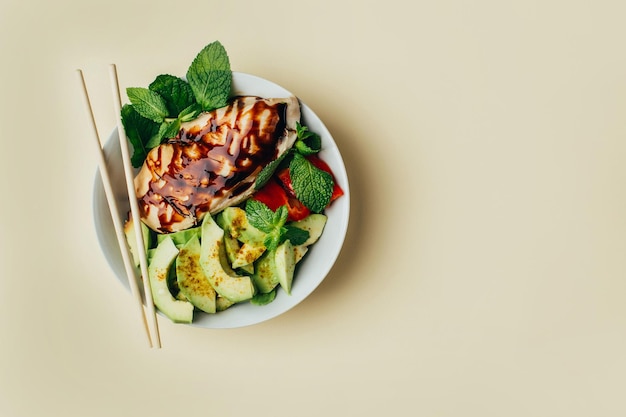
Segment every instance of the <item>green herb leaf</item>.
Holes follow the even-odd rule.
[[[225,106],[231,90],[232,76],[229,59],[226,51],[220,42],[216,41],[204,47],[196,57],[190,66],[187,72],[187,79],[190,86],[197,101],[201,106],[203,111],[210,111]]]
[[[276,227],[282,227],[285,223],[288,217],[288,212],[287,207],[283,205],[283,206],[278,207],[276,211],[273,214],[272,220],[272,224]]]
[[[126,135],[133,148],[131,159],[132,166],[136,168],[141,166],[146,157],[149,150],[156,146],[161,142],[158,136],[159,128],[158,124],[140,115],[131,104],[125,104],[121,110],[121,116]]]
[[[257,293],[250,299],[250,303],[256,305],[260,306],[269,304],[270,303],[275,299],[277,293],[277,289],[275,287],[274,289],[267,293]]]
[[[319,169],[312,164],[302,155],[295,153],[289,167],[290,171],[292,184],[297,198],[300,201],[313,212],[319,213],[323,211],[329,203],[333,193],[334,182],[331,174]]]
[[[284,241],[283,237],[285,233],[285,228],[281,227],[275,229],[271,232],[266,235],[263,243],[267,250],[274,250]]]
[[[286,206],[280,206],[274,213],[268,206],[261,202],[253,199],[247,200],[245,209],[248,221],[253,226],[266,233],[263,243],[268,251],[274,250],[288,238],[289,228],[284,226],[288,216],[288,211]]]
[[[192,120],[199,116],[199,115],[202,111],[200,106],[198,103],[194,103],[189,106],[181,111],[178,117],[178,119],[182,122],[187,122]]]
[[[316,153],[320,150],[316,150],[308,146],[304,141],[298,140],[297,140],[294,145],[296,149],[300,154],[305,155],[315,154]]]
[[[186,109],[190,106],[196,103],[194,94],[191,88],[187,82],[180,78],[169,74],[163,74],[158,76],[149,86],[149,89],[159,94],[165,102],[168,114],[167,117],[177,118]]]
[[[266,165],[259,173],[256,180],[255,185],[255,190],[259,190],[270,180],[274,173],[281,164],[290,153],[289,152],[285,152],[278,158]]]
[[[309,231],[293,226],[285,226],[286,231],[284,235],[285,240],[290,240],[293,245],[299,245],[304,244],[310,235]]]
[[[146,147],[149,151],[150,150],[155,147],[156,147],[162,142],[162,138],[159,134],[159,128],[156,132],[153,136],[150,137],[146,143]],[[158,129],[158,124],[157,126],[155,123],[155,125]]]
[[[252,226],[266,233],[271,233],[274,229],[276,225],[274,223],[274,213],[268,206],[261,202],[250,198],[246,203],[245,210],[248,220]]]
[[[130,87],[126,90],[129,99],[137,112],[144,117],[158,123],[162,123],[168,115],[168,110],[164,99],[157,93],[146,88],[134,87]]]
[[[172,121],[164,121],[160,126],[158,133],[160,139],[160,143],[167,139],[173,138],[177,136],[179,132],[181,127],[181,123],[179,119],[176,119]]]
[[[295,147],[298,152],[303,155],[308,155],[318,153],[321,149],[321,137],[317,134],[309,130],[307,126],[303,126],[298,121],[296,125],[297,139],[295,143]]]

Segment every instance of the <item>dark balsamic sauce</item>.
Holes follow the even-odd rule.
[[[158,148],[157,158],[147,162],[154,165],[151,170],[154,176],[156,167],[159,172],[163,171],[162,181],[151,181],[149,190],[140,200],[140,206],[162,207],[159,214],[162,231],[171,230],[171,226],[189,216],[196,218],[210,211],[216,200],[238,195],[248,190],[252,183],[241,183],[247,178],[256,174],[277,156],[277,142],[284,132],[286,125],[286,104],[282,103],[272,105],[260,100],[254,102],[244,108],[244,98],[236,98],[225,110],[225,114],[218,119],[212,116],[204,126],[195,126],[188,130],[182,130],[176,138]],[[163,150],[162,146],[171,146],[173,155],[166,169],[159,166]],[[163,201],[172,207],[175,213],[171,216],[166,213]],[[243,130],[248,134],[242,135]]]

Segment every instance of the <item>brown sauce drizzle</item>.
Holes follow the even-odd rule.
[[[251,187],[253,183],[241,183],[245,179],[258,174],[262,168],[277,157],[277,141],[284,133],[286,125],[286,104],[282,103],[271,105],[259,100],[244,108],[244,98],[238,97],[225,110],[225,114],[219,118],[211,117],[204,126],[196,126],[188,130],[181,130],[177,136],[166,143],[173,148],[173,157],[160,179],[155,178],[150,183],[149,191],[139,199],[140,207],[144,209],[159,207],[159,219],[164,232],[171,229],[171,225],[191,216],[196,220],[200,215],[210,211],[216,199],[227,198],[243,193]],[[151,165],[152,177],[156,177],[155,168],[161,161],[161,146],[156,157],[145,162]],[[169,215],[165,209],[168,204],[174,209],[174,215]]]

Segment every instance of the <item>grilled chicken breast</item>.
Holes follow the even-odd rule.
[[[176,137],[150,151],[134,182],[142,219],[147,226],[160,233],[174,232],[198,225],[207,213],[214,214],[226,207],[240,203],[253,193],[256,179],[262,168],[291,148],[296,139],[296,124],[300,119],[300,107],[297,97],[264,99],[256,97],[236,97],[227,107],[201,114],[197,119],[184,124]]]

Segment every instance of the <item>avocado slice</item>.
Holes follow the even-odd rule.
[[[266,251],[266,247],[263,245],[258,245],[246,243],[243,243],[235,254],[235,258],[232,262],[232,268],[237,268],[244,267],[253,263]]]
[[[174,262],[179,252],[171,238],[167,237],[160,242],[155,250],[148,268],[148,272],[151,288],[154,303],[158,309],[175,323],[192,323],[193,315],[194,308],[192,304],[186,301],[176,300],[171,293],[168,287],[167,280],[170,268]]]
[[[216,298],[216,311],[223,311],[235,304],[235,303],[224,297],[218,295]]]
[[[309,236],[307,240],[300,245],[294,246],[295,256],[295,263],[299,263],[307,252],[308,252],[309,246],[313,245],[319,238],[322,234],[327,220],[327,216],[323,214],[313,213],[301,220],[289,223],[289,226],[296,227],[309,232]]]
[[[211,285],[219,295],[228,299],[233,302],[239,302],[249,300],[255,293],[255,289],[250,276],[239,276],[229,267],[224,246],[224,231],[215,221],[212,216],[207,214],[203,220],[201,228],[201,241],[200,264]]]
[[[309,250],[309,246],[299,245],[295,246],[294,245],[295,258],[295,262],[296,264],[302,260],[302,259],[308,251]]]
[[[176,259],[176,274],[179,290],[191,304],[203,311],[210,314],[216,312],[216,292],[210,284],[200,265],[200,258],[201,246],[199,238],[196,234],[187,243],[182,246]]]
[[[262,255],[255,265],[255,269],[252,277],[254,284],[260,293],[269,293],[279,284],[278,275],[276,272],[275,257],[275,251],[269,251]]]
[[[269,304],[270,303],[275,299],[277,293],[276,288],[275,289],[267,293],[257,293],[250,301],[252,304],[260,306]]]
[[[292,285],[296,261],[296,249],[288,239],[277,248],[262,255],[256,264],[255,271],[252,277],[254,283],[260,293],[268,293],[273,291],[279,284],[287,294],[291,294]]]
[[[224,243],[227,260],[233,269],[241,268],[242,271],[247,274],[252,274],[254,271],[254,264],[252,263],[238,265],[237,261],[238,254],[241,249],[241,245],[239,241],[231,236],[230,234],[225,231],[224,236]]]
[[[240,249],[240,242],[225,231],[224,236],[224,243],[226,255],[228,262],[232,265],[236,258],[237,258],[237,254]]]
[[[228,207],[219,214],[217,218],[217,222],[221,228],[229,233],[233,237],[244,243],[256,246],[265,246],[263,244],[266,234],[249,223],[245,212],[246,211],[239,207]]]
[[[178,249],[185,244],[192,238],[200,235],[200,227],[195,227],[167,234],[157,234],[157,243],[160,243],[164,238],[169,236],[172,239]]]
[[[289,223],[290,226],[296,227],[309,232],[309,237],[301,246],[309,246],[315,243],[319,238],[322,234],[327,220],[327,216],[323,214],[313,213],[301,220]]]
[[[240,268],[244,267],[244,270],[250,270],[247,266],[253,264],[266,250],[264,242],[266,234],[249,223],[247,217],[245,210],[239,207],[228,207],[219,214],[216,221],[221,228],[225,231],[227,238],[233,238],[242,243],[235,253],[229,253],[229,260],[233,268]],[[231,246],[227,240],[227,245]]]
[[[294,247],[289,240],[287,240],[277,248],[275,254],[275,269],[278,281],[280,285],[287,294],[291,294],[292,283],[296,264]]]

